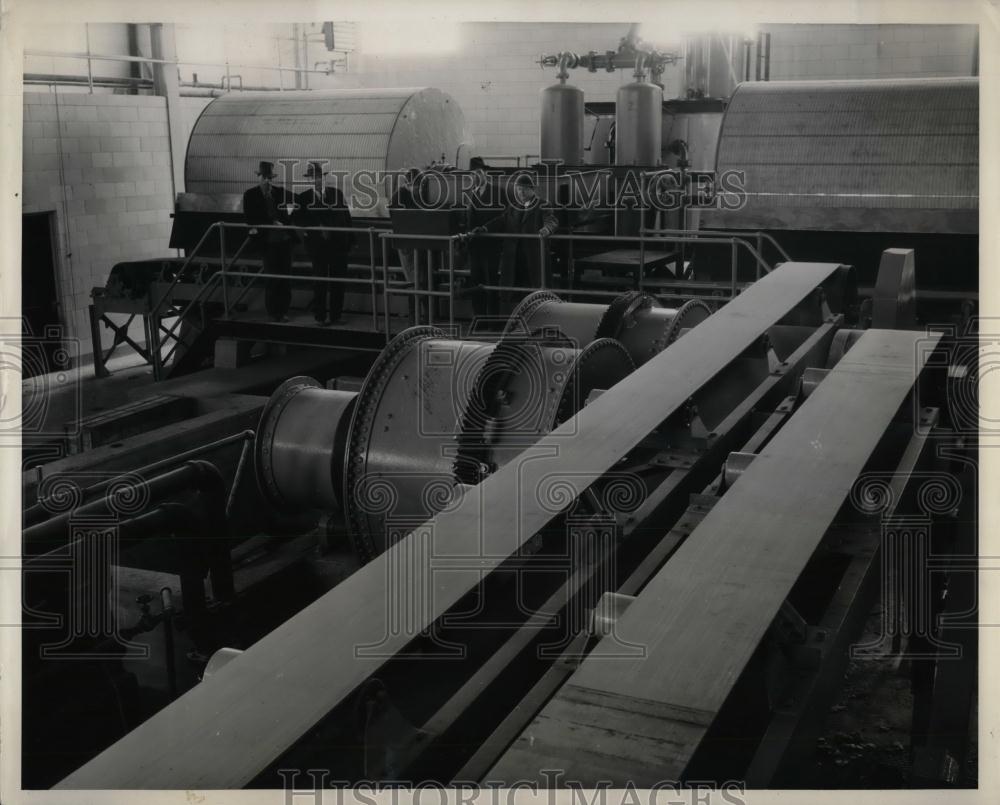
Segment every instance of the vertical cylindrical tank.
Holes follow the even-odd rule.
[[[616,109],[616,164],[655,166],[660,163],[660,156],[662,132],[662,90],[658,85],[639,79],[634,82],[620,87],[617,94]]]
[[[583,165],[584,91],[563,81],[541,90],[540,156],[542,160],[559,160],[568,165]]]

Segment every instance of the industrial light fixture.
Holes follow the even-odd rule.
[[[439,54],[458,50],[460,44],[459,23],[452,20],[431,17],[418,19],[366,20],[360,23],[360,49],[363,54],[392,56],[398,55]]]

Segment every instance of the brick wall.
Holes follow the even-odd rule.
[[[771,57],[771,80],[925,77],[972,76],[978,30],[974,25],[908,25],[902,24],[856,25],[771,24],[760,28],[772,34]]]
[[[110,268],[117,262],[167,255],[173,201],[165,101],[163,97],[105,94],[24,92],[23,212],[55,211],[58,231],[57,252],[57,281],[63,322],[71,336],[82,340],[81,353],[91,353],[87,308],[92,287],[105,284]],[[133,326],[132,337],[142,341],[141,321]]]

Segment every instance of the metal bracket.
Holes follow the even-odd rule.
[[[690,431],[692,438],[705,441],[709,447],[715,436],[715,432],[709,431],[699,414],[697,405],[692,403],[689,410],[690,416]]]
[[[783,647],[803,644],[807,638],[808,624],[791,604],[786,600],[781,606],[772,624],[772,635],[779,644]]]
[[[775,644],[784,651],[793,667],[801,669],[817,668],[822,660],[827,635],[826,631],[812,626],[806,622],[794,607],[786,600],[781,606],[771,626],[770,635]]]
[[[800,392],[803,399],[808,398],[809,396],[828,374],[832,370],[815,367],[810,367],[805,369],[800,379]]]
[[[604,592],[592,612],[588,628],[588,634],[592,637],[605,637],[611,635],[618,620],[635,600],[635,596],[618,594],[613,592]]]

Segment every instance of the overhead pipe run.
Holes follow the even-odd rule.
[[[656,79],[661,75],[666,66],[675,64],[683,57],[678,54],[662,52],[650,49],[637,49],[633,51],[626,50],[597,52],[593,51],[583,54],[572,52],[562,52],[555,54],[542,54],[537,62],[544,67],[559,67],[560,71],[585,67],[591,74],[599,71],[613,72],[618,69],[634,68],[638,62],[644,63]]]
[[[127,77],[99,76],[94,77],[60,74],[25,73],[23,77],[23,84],[42,85],[86,86],[128,89],[153,89],[154,84],[152,79]]]

